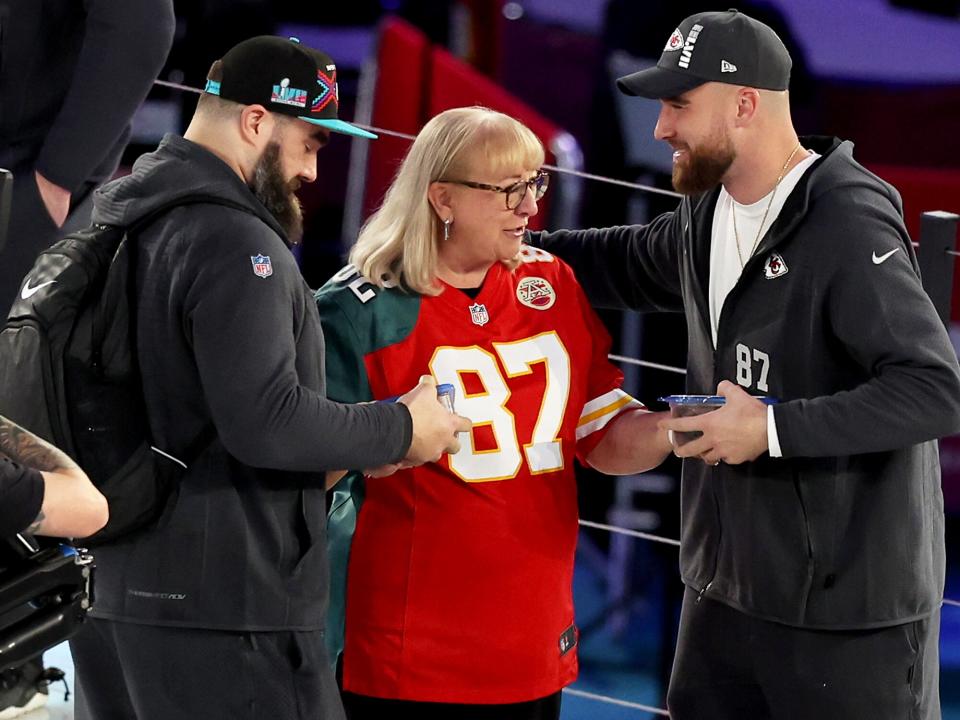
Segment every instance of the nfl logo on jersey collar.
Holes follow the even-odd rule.
[[[483,326],[489,322],[489,315],[484,304],[476,303],[469,306],[469,310],[471,315],[471,319],[473,323],[479,326]]]

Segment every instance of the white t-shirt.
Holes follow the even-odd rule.
[[[753,204],[743,205],[737,202],[722,188],[716,205],[712,223],[709,287],[709,307],[713,345],[716,349],[718,325],[726,297],[739,280],[744,266],[764,239],[757,234],[765,235],[780,213],[787,198],[807,170],[820,155],[809,150],[810,154],[787,173],[776,188]],[[774,457],[781,456],[771,405],[767,415],[769,454]],[[732,214],[736,212],[736,228],[741,243],[738,250]]]

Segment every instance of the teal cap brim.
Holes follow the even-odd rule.
[[[369,139],[378,139],[377,135],[369,132],[344,121],[337,119],[318,119],[302,116],[298,116],[301,120],[324,127],[334,132],[336,132]]]

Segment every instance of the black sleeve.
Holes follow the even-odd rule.
[[[49,129],[36,163],[36,169],[53,183],[74,191],[87,179],[123,135],[135,111],[145,98],[164,63],[172,43],[175,23],[172,0],[84,0],[87,17],[83,44],[67,95],[54,123]]]
[[[44,495],[44,483],[40,472],[17,464],[6,458],[0,458],[0,537],[6,537],[25,530],[37,517],[41,509]]]
[[[201,263],[186,304],[194,353],[204,392],[220,440],[232,455],[247,465],[285,470],[308,471],[375,467],[399,461],[407,452],[412,438],[412,420],[406,405],[395,403],[351,405],[332,402],[300,380],[297,364],[297,332],[320,332],[319,317],[292,256],[271,231],[272,246],[247,225],[223,233],[229,237],[209,241],[216,246],[216,259]],[[272,262],[272,274],[266,278],[256,277],[251,270],[250,256],[269,252]],[[297,330],[294,315],[305,295],[309,316],[303,319],[305,328]]]
[[[650,224],[639,226],[619,226],[601,229],[569,230],[528,234],[528,243],[560,257],[572,267],[591,304],[596,307],[642,311],[682,311],[679,265],[682,237],[680,210],[658,216]]]
[[[870,379],[853,388],[825,396],[787,402],[773,407],[778,437],[784,456],[836,456],[891,450],[960,432],[960,369],[951,341],[920,281],[909,239],[901,220],[891,203],[876,193],[853,195],[836,193],[824,201],[819,215],[804,231],[827,238],[833,256],[823,267],[833,269],[824,306],[834,337]],[[871,261],[871,255],[879,256],[892,253],[881,265]]]

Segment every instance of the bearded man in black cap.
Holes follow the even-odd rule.
[[[317,154],[333,132],[374,137],[338,118],[336,67],[330,57],[291,40],[260,36],[234,46],[211,70],[206,88],[185,137],[167,135],[157,150],[138,159],[131,175],[104,186],[95,197],[94,223],[124,226],[152,217],[134,232],[137,351],[152,437],[169,458],[196,458],[187,463],[179,487],[156,526],[98,548],[97,611],[72,644],[77,673],[76,717],[81,720],[158,720],[216,718],[338,719],[344,715],[323,643],[328,573],[325,545],[325,470],[426,462],[458,448],[456,433],[471,426],[438,403],[434,381],[425,380],[394,403],[344,405],[324,399],[323,340],[316,305],[288,248],[302,233],[296,187],[317,177]]]
[[[798,138],[792,124],[788,92],[791,59],[773,30],[736,10],[691,15],[671,34],[657,66],[619,79],[620,90],[662,103],[655,134],[674,148],[673,183],[685,195],[677,209],[641,226],[548,233],[530,239],[571,263],[596,306],[686,312],[689,343],[687,392],[723,395],[726,405],[709,414],[663,421],[668,430],[703,435],[674,448],[683,459],[680,568],[686,588],[668,703],[673,720],[789,718],[939,718],[937,643],[944,578],[944,519],[936,438],[960,431],[960,370],[954,350],[922,286],[897,191],[854,161],[851,143],[831,138]],[[766,405],[756,395],[780,400]]]

